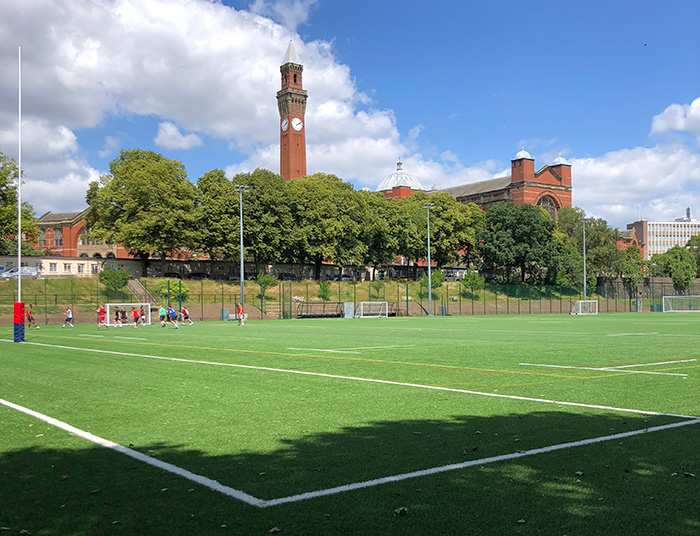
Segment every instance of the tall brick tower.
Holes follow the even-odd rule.
[[[291,39],[280,69],[281,73],[281,90],[277,92],[277,98],[280,117],[280,175],[286,180],[306,176],[305,125],[304,121],[307,96],[307,92],[302,87],[302,73],[303,69]]]

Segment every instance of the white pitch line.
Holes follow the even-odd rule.
[[[75,347],[33,342],[25,342],[29,345],[112,355],[123,357],[139,357],[157,360],[195,364],[277,372],[292,374],[381,384],[450,392],[507,399],[567,406],[649,415],[665,416],[689,419],[698,418],[693,416],[614,407],[527,397],[481,392],[462,389],[377,379],[329,374],[278,368],[215,362],[208,361],[130,353],[107,350]],[[13,341],[6,339],[0,339],[0,342],[10,343]]]
[[[619,370],[619,368],[611,367],[583,367],[547,364],[541,364],[519,363],[519,365],[524,366],[555,368],[567,369],[582,370],[617,372],[633,374],[633,373],[640,374],[658,375],[681,376],[687,376],[687,374],[645,371],[627,370]]]
[[[99,437],[56,419],[0,398],[0,404],[36,418],[56,427],[103,447],[121,453],[155,467],[178,475],[218,492],[254,506],[263,507],[265,502],[242,491],[225,486],[214,480],[191,472],[169,463],[157,459],[108,440]]]
[[[645,333],[622,333],[608,334],[607,337],[628,336],[634,336],[655,335],[659,335],[659,333],[657,332],[649,332]]]
[[[361,352],[351,351],[338,350],[328,349],[304,348],[288,347],[287,349],[290,350],[309,351],[318,352],[335,353],[358,354]]]
[[[611,368],[619,369],[626,368],[634,367],[653,366],[672,364],[680,363],[693,362],[697,361],[697,359],[688,359],[686,360],[679,360],[662,362],[648,363],[639,364],[623,365],[612,367]]]
[[[700,423],[700,419],[694,419],[635,431],[616,434],[591,439],[576,441],[513,453],[475,460],[396,475],[315,491],[300,494],[281,498],[264,501],[263,507],[275,506],[281,504],[295,502],[379,485],[456,470],[535,455],[630,437],[663,430]]]
[[[114,338],[116,339],[135,340],[147,340],[146,338],[130,337],[115,336]]]
[[[96,335],[84,334],[80,334],[81,337],[87,337],[100,338],[104,338],[104,336],[102,335]]]
[[[205,477],[102,438],[61,421],[19,405],[0,399],[0,404],[38,419],[100,446],[110,449],[204,486],[212,490],[259,508],[264,508],[316,498],[405,480],[499,462],[619,439],[700,423],[700,419],[696,417],[685,421],[584,440],[575,441],[508,454],[473,460],[461,463],[437,467],[319,490],[268,500],[259,499],[249,494],[222,484],[212,479]]]

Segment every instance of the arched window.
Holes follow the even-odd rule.
[[[557,205],[555,201],[551,196],[546,195],[541,198],[537,201],[537,206],[544,208],[553,220],[556,220],[557,212]]]

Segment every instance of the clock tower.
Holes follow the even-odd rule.
[[[300,62],[292,41],[290,40],[289,45],[280,69],[281,73],[281,90],[277,92],[277,98],[280,117],[280,175],[286,180],[306,176],[305,123],[305,112],[307,97],[307,93],[302,87],[302,75],[303,67]]]

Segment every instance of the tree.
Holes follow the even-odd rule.
[[[244,244],[246,255],[252,259],[256,266],[256,272],[261,264],[280,262],[284,252],[290,249],[289,242],[291,233],[294,226],[285,183],[280,176],[270,171],[262,169],[256,169],[253,173],[238,175],[233,179],[233,183],[249,185],[251,190],[244,194],[243,214],[244,220]]]
[[[360,191],[355,193],[357,211],[356,218],[359,224],[360,239],[365,247],[360,263],[374,267],[372,272],[376,272],[376,266],[393,263],[398,255],[399,241],[398,230],[398,214],[399,204],[395,202],[388,202],[380,192]]]
[[[542,208],[531,205],[496,204],[487,212],[485,229],[481,234],[482,273],[491,272],[498,281],[511,282],[519,274],[521,282],[535,284],[543,282],[547,276],[547,267],[551,266],[556,250],[553,232],[556,224]]]
[[[623,265],[623,269],[622,273],[629,283],[630,288],[635,288],[640,284],[643,279],[644,273],[644,263],[641,251],[637,245],[631,244],[624,252]]]
[[[234,191],[233,183],[227,179],[223,170],[215,169],[204,174],[197,182],[197,211],[199,232],[197,238],[198,244],[205,253],[209,254],[212,259],[230,261],[238,259],[239,243],[239,222],[238,193]]]
[[[693,236],[687,243],[686,247],[690,252],[693,256],[696,262],[696,273],[700,275],[700,236]]]
[[[109,291],[115,292],[123,289],[131,278],[130,272],[120,267],[115,267],[111,265],[106,265],[100,273],[98,278],[100,283],[104,285]]]
[[[17,191],[18,169],[16,161],[0,152],[0,254],[7,255],[16,253],[17,249]],[[22,254],[37,254],[36,249],[30,243],[35,243],[39,235],[39,230],[36,223],[34,209],[30,204],[23,202],[21,212],[23,241]]]
[[[364,254],[363,245],[359,239],[360,233],[359,224],[353,216],[354,203],[352,202],[353,186],[332,175],[317,174],[288,181],[286,185],[294,224],[290,232],[290,238],[285,256],[288,261],[303,264],[310,261],[314,263],[314,278],[320,278],[321,265],[324,260],[341,265],[360,262]]]
[[[676,292],[682,292],[687,289],[697,273],[697,267],[695,259],[689,250],[684,247],[679,246],[675,246],[662,254],[657,254],[652,257],[652,263],[656,265],[654,272],[655,275],[665,275],[671,277],[673,281]]]
[[[148,259],[152,253],[160,253],[163,259],[171,251],[193,247],[197,233],[195,229],[195,187],[188,180],[184,167],[180,162],[168,159],[155,152],[136,149],[121,151],[120,156],[110,163],[110,174],[101,176],[99,182],[90,183],[86,198],[89,207],[86,217],[86,226],[92,238],[110,243],[120,243],[132,254],[142,259],[142,275],[146,275]]]
[[[278,285],[279,281],[274,275],[262,273],[259,273],[256,281],[260,288],[260,294],[262,299],[265,300],[266,290],[277,285]]]
[[[178,280],[179,281],[165,280],[159,280],[156,284],[149,288],[149,292],[167,302],[179,300],[186,301],[189,295],[189,289],[185,282]]]
[[[583,220],[586,218],[586,258],[587,276],[592,280],[596,277],[616,278],[622,274],[626,268],[624,252],[617,248],[617,241],[619,237],[618,231],[610,227],[604,219],[587,218],[585,212],[577,207],[566,207],[561,209],[558,214],[558,229],[569,237],[569,241],[577,250],[582,257],[583,253]]]

